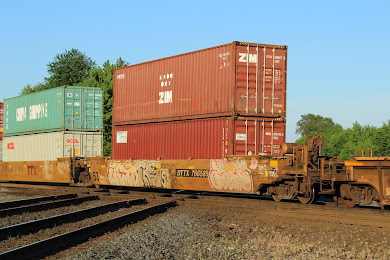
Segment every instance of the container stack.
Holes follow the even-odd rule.
[[[113,139],[112,150],[112,159],[189,159],[218,159],[228,155],[254,155],[259,154],[280,155],[280,144],[285,142],[287,52],[286,46],[234,42],[228,44],[131,66],[114,69]]]
[[[2,102],[0,102],[0,161],[2,160],[3,154],[3,121],[4,111],[3,106],[4,108],[4,103]]]
[[[102,102],[102,89],[96,88],[73,86],[64,86],[20,96],[4,100],[4,129],[3,152],[3,161],[7,162],[18,161],[54,161],[58,158],[69,157],[75,156],[79,157],[102,156],[102,142],[103,138],[102,131],[103,127],[102,122],[103,113]]]

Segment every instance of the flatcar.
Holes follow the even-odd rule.
[[[351,207],[358,205],[374,205],[379,206],[383,209],[390,206],[390,157],[367,157],[362,156],[354,157],[347,161],[321,155],[322,139],[320,135],[315,135],[306,145],[286,143],[281,146],[282,156],[257,155],[235,156],[227,156],[222,159],[152,160],[113,160],[108,157],[98,157],[82,158],[76,157],[60,158],[56,161],[28,162],[1,162],[0,181],[15,182],[22,181],[48,183],[62,183],[82,185],[136,187],[182,190],[258,194],[270,195],[276,201],[298,199],[301,203],[310,204],[320,195],[328,196]]]

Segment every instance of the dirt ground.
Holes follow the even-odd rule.
[[[302,220],[298,218],[277,216],[264,213],[243,213],[238,211],[234,212],[220,209],[200,209],[177,207],[166,214],[154,217],[148,221],[139,223],[104,236],[96,242],[89,242],[75,248],[70,249],[60,255],[50,257],[50,259],[66,258],[71,259],[388,259],[390,255],[389,241],[390,243],[389,229],[358,225],[349,225],[327,221]]]

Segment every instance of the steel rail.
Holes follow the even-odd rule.
[[[126,215],[108,220],[103,222],[79,229],[41,241],[8,251],[0,254],[0,259],[29,259],[42,258],[64,250],[89,240],[89,239],[117,229],[144,219],[150,216],[167,211],[168,208],[177,206],[176,200],[143,209]]]
[[[6,202],[0,203],[0,209],[4,209],[18,207],[26,205],[36,204],[37,203],[47,201],[61,200],[65,199],[76,198],[77,196],[77,194],[66,194],[62,195],[58,195],[52,196],[40,197],[29,199],[19,200]]]
[[[80,204],[86,201],[94,200],[98,200],[100,198],[97,196],[88,196],[84,197],[81,197],[64,200],[61,200],[53,202],[44,203],[32,205],[13,208],[0,210],[0,217],[8,216],[10,215],[21,214],[27,212],[33,212],[62,207],[71,205],[75,205]]]
[[[125,207],[127,208],[136,205],[146,204],[147,203],[146,199],[138,199],[134,200],[131,200],[114,203],[109,204],[92,208],[69,213],[46,218],[23,223],[1,228],[0,229],[0,241],[7,239],[11,237],[33,233],[46,228],[50,228],[64,224],[78,221],[95,216],[120,209]]]

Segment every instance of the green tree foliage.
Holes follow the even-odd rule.
[[[104,63],[102,68],[99,67],[91,69],[90,73],[90,77],[78,84],[81,86],[98,87],[102,88],[104,92],[103,117],[104,136],[103,143],[103,156],[111,156],[112,124],[112,118],[113,96],[113,72],[115,68],[117,68],[130,65],[128,64],[130,63],[123,61],[120,57],[115,64],[111,64],[108,60]]]
[[[373,156],[390,156],[390,120],[381,127],[379,128],[367,125],[363,126],[355,121],[353,127],[343,130],[339,124],[333,122],[332,119],[310,114],[302,115],[302,119],[297,123],[297,132],[303,135],[297,142],[305,143],[305,133],[309,133],[309,138],[316,133],[322,133],[325,139],[325,145],[322,151],[323,155],[338,157],[342,159],[349,160],[353,156],[357,156],[359,147],[367,156],[368,150],[366,149],[371,148]]]
[[[360,147],[363,151],[367,151],[367,148],[370,148],[374,152],[378,150],[377,143],[374,136],[376,135],[377,129],[371,126],[363,126],[356,122],[351,129],[349,128],[332,136],[327,144],[326,155],[339,157],[339,158],[348,160],[352,156],[358,156],[358,150]]]
[[[331,136],[343,130],[340,124],[334,123],[332,119],[318,115],[310,114],[301,115],[301,119],[297,123],[296,133],[301,134],[301,138],[295,141],[302,144],[306,143],[306,135],[308,134],[310,139],[311,138],[318,133],[323,135],[325,143],[329,140]]]
[[[21,94],[26,94],[34,92],[52,88],[65,85],[74,86],[88,78],[90,76],[90,72],[96,65],[95,61],[94,61],[83,53],[76,49],[71,49],[70,51],[66,50],[62,53],[55,56],[54,60],[47,65],[49,77],[45,79],[44,83],[39,83],[32,88],[30,84],[21,90]]]
[[[20,94],[22,95],[31,93],[43,90],[48,89],[47,85],[44,83],[40,83],[36,84],[33,88],[31,85],[32,84],[27,84],[25,88],[23,88]]]
[[[109,59],[104,63],[102,67],[98,67],[95,62],[84,53],[81,52],[76,49],[72,49],[69,51],[65,50],[65,52],[57,55],[54,60],[47,65],[48,69],[49,77],[44,79],[44,83],[39,83],[34,86],[28,85],[22,89],[21,94],[26,94],[47,89],[65,85],[72,86],[78,86],[97,87],[102,88],[104,92],[103,103],[103,126],[104,130],[103,145],[103,156],[111,156],[112,115],[113,99],[113,72],[115,68],[117,68],[130,65],[119,57],[115,64],[110,64]]]
[[[81,82],[89,77],[91,69],[96,66],[96,62],[94,61],[83,53],[76,49],[72,49],[69,51],[65,50],[65,53],[57,54],[53,61],[48,64],[48,72],[50,76],[46,79],[50,89],[51,88],[66,85],[74,86]]]
[[[389,156],[390,154],[390,120],[386,123],[388,124],[384,123],[382,127],[378,129],[377,130],[374,137],[375,142],[377,146],[377,150],[375,152],[376,155],[381,156]]]

